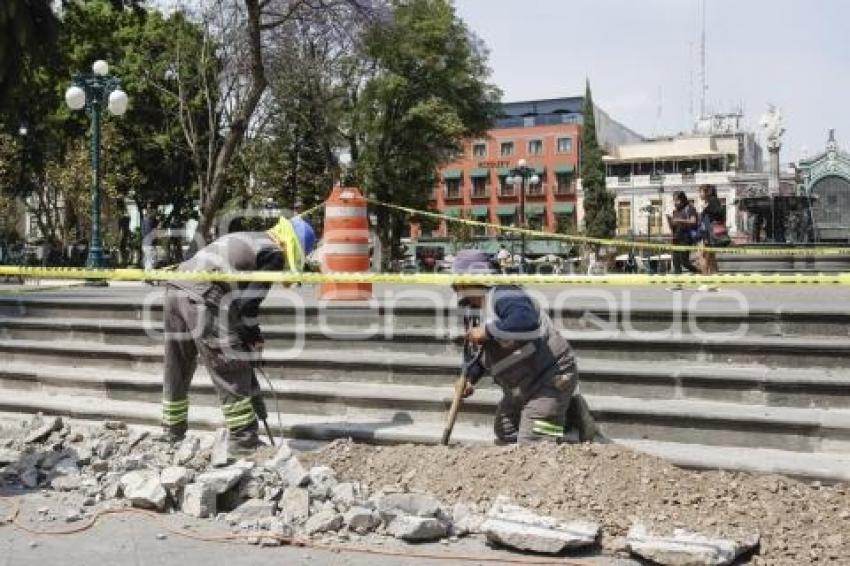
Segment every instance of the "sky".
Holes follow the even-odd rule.
[[[488,47],[493,82],[503,90],[503,100],[509,101],[581,95],[588,77],[596,104],[617,120],[646,137],[689,131],[699,110],[700,0],[455,0],[458,13]],[[829,128],[835,128],[839,146],[850,147],[850,0],[706,0],[706,109],[723,113],[743,108],[745,124],[758,131],[758,120],[771,103],[782,109],[786,128],[781,158],[784,164],[823,151]]]

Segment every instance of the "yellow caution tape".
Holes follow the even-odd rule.
[[[27,278],[75,279],[121,281],[194,281],[217,282],[255,282],[288,284],[355,283],[423,285],[597,285],[652,286],[677,284],[738,285],[850,285],[850,272],[829,274],[825,273],[765,274],[752,273],[704,275],[666,275],[632,274],[587,275],[526,274],[522,275],[422,273],[417,274],[375,273],[302,273],[255,271],[226,273],[222,272],[185,272],[165,270],[65,268],[0,266],[0,276],[17,276]]]
[[[429,211],[424,211],[368,198],[370,203],[412,214],[479,227],[488,228],[546,239],[562,240],[574,243],[589,244],[637,249],[646,249],[660,251],[672,251],[707,252],[723,254],[773,256],[825,256],[850,255],[850,247],[797,247],[765,248],[746,246],[712,247],[701,245],[683,245],[660,242],[642,242],[630,240],[597,238],[585,236],[546,232],[519,227],[507,226],[480,221],[456,217]]]

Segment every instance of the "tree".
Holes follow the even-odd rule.
[[[497,113],[498,89],[487,82],[486,53],[447,0],[394,0],[392,19],[372,25],[364,39],[365,53],[371,73],[362,92],[357,94],[357,111],[354,119],[352,156],[357,156],[357,170],[370,196],[378,200],[419,208],[426,207],[437,167],[459,152],[462,140],[482,134],[488,129]],[[377,207],[378,233],[385,251],[385,268],[401,256],[400,242],[405,216],[384,207]]]
[[[58,22],[51,8],[51,2],[47,0],[3,0],[0,4],[0,104],[14,110],[19,99],[13,95],[15,85],[19,82],[21,74],[27,67],[41,64],[49,60],[54,53],[58,30]],[[14,128],[18,124],[6,124]]]
[[[613,236],[616,228],[616,215],[614,201],[614,195],[606,189],[605,180],[605,174],[601,148],[598,144],[595,123],[594,108],[589,80],[586,84],[586,90],[584,102],[584,119],[581,137],[581,151],[580,170],[582,186],[584,196],[585,230],[588,236],[599,238],[608,238]]]

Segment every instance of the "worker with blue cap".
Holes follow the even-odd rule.
[[[177,442],[184,437],[188,428],[189,388],[199,357],[209,374],[219,397],[229,435],[228,447],[235,453],[251,451],[260,445],[256,410],[257,382],[254,372],[255,353],[262,349],[263,339],[257,319],[259,308],[272,284],[260,282],[238,282],[188,281],[171,281],[167,284],[163,307],[165,343],[162,421],[165,441]],[[249,271],[302,271],[307,257],[315,246],[316,236],[310,224],[302,218],[281,218],[275,226],[264,232],[236,232],[223,236],[198,251],[196,255],[178,266],[178,271],[231,273]]]
[[[491,286],[476,282],[464,282],[462,276],[452,285],[461,307],[465,310],[464,373],[467,378],[465,396],[472,395],[475,384],[488,372],[503,391],[503,396],[497,407],[494,428],[497,439],[502,443],[527,443],[543,440],[605,441],[584,401],[578,393],[579,374],[572,348],[554,325],[546,311],[520,286],[510,285]],[[481,250],[468,249],[457,252],[453,265],[453,273],[459,275],[494,274],[496,270],[490,256]]]

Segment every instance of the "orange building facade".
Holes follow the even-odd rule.
[[[501,114],[485,137],[465,141],[461,155],[438,170],[430,202],[431,208],[449,216],[467,218],[502,226],[520,226],[522,222],[521,212],[522,190],[518,184],[507,183],[507,179],[523,159],[534,171],[540,182],[525,184],[524,213],[526,227],[547,232],[569,233],[577,230],[579,187],[580,140],[583,123],[584,98],[580,96],[506,103],[501,106]],[[601,146],[607,147],[642,139],[639,135],[612,119],[598,107],[594,107],[597,135]],[[427,246],[450,238],[445,220],[430,229],[417,225],[411,226],[411,238]],[[499,228],[476,228],[476,236],[485,239],[501,236]]]
[[[525,216],[529,227],[550,232],[570,230],[575,224],[576,183],[578,162],[578,148],[581,130],[580,122],[524,127],[499,128],[491,130],[486,138],[471,140],[465,144],[463,156],[441,168],[431,202],[432,206],[447,215],[463,217],[503,225],[520,225],[521,188],[515,184],[508,184],[506,180],[522,158],[541,180],[536,184],[527,184],[525,188]],[[444,221],[433,236],[445,236],[447,232]],[[496,230],[491,230],[485,235],[495,235]]]

